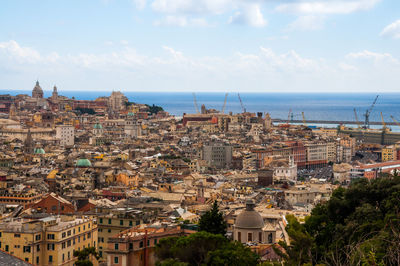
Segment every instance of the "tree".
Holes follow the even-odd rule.
[[[258,265],[259,261],[259,256],[249,248],[245,246],[239,242],[235,241],[236,242],[230,242],[226,244],[223,248],[213,251],[209,252],[206,262],[207,265],[223,266],[226,265],[236,266],[247,265]]]
[[[214,203],[211,209],[202,215],[199,221],[199,229],[200,231],[204,231],[215,234],[220,234],[224,236],[225,236],[227,229],[227,225],[222,213],[222,212],[219,211],[217,201],[214,201]]]
[[[238,242],[231,242],[226,238],[220,234],[214,234],[203,231],[186,236],[165,238],[161,240],[156,246],[155,253],[158,260],[157,265],[186,265],[184,263],[191,265],[258,265],[258,256],[249,249]]]
[[[377,179],[369,180],[363,178],[355,181],[346,189],[341,187],[335,190],[328,202],[317,205],[312,211],[310,216],[306,218],[305,224],[300,224],[291,217],[287,217],[288,223],[287,231],[291,241],[290,247],[282,243],[286,251],[286,264],[292,265],[296,262],[317,264],[322,263],[329,265],[400,265],[400,209],[399,205],[400,199],[400,178],[396,173],[392,175],[380,175]]]
[[[97,261],[100,257],[95,248],[93,247],[84,248],[84,249],[80,251],[75,250],[73,254],[73,256],[78,258],[78,259],[75,263],[76,266],[93,266],[93,264],[90,260],[90,255],[94,256]]]

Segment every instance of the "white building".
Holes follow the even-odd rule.
[[[60,140],[60,145],[65,146],[73,146],[74,144],[74,128],[73,126],[65,125],[61,125],[56,128],[56,138]]]

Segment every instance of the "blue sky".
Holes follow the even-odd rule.
[[[55,83],[61,90],[183,91],[298,92],[398,92],[400,77],[400,1],[396,0],[68,0],[1,0],[0,5],[0,90],[31,89],[38,77],[44,89],[50,89]]]

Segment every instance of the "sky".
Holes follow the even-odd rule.
[[[400,0],[39,0],[1,0],[0,5],[0,90],[31,90],[38,78],[43,90],[49,90],[56,84],[59,90],[101,91],[108,90],[135,91],[240,92],[355,92],[400,92]]]

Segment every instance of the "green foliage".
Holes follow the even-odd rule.
[[[92,255],[93,256],[98,260],[100,257],[95,248],[93,247],[84,248],[84,249],[80,251],[75,250],[73,254],[73,256],[78,258],[78,259],[75,263],[76,266],[93,266],[93,264],[90,260],[90,256]]]
[[[286,246],[283,242],[282,245],[286,251],[287,265],[294,265],[295,261],[314,264],[321,263],[332,265],[351,265],[355,264],[372,265],[400,265],[400,177],[394,175],[387,177],[381,177],[374,180],[360,179],[352,183],[348,189],[340,188],[334,191],[331,198],[327,203],[318,205],[314,208],[311,214],[306,220],[304,225],[299,224],[294,217],[288,216],[288,224],[287,231],[291,239],[291,246]]]
[[[224,236],[225,236],[227,229],[227,225],[222,213],[219,210],[217,201],[214,201],[214,203],[211,209],[202,215],[199,221],[199,230],[201,231],[205,231],[214,234],[220,234]]]
[[[162,107],[154,105],[155,104],[151,105],[147,105],[146,103],[146,105],[149,109],[150,114],[156,114],[161,111],[165,111],[164,110]]]
[[[221,266],[228,265],[234,266],[249,265],[257,265],[259,260],[258,255],[250,250],[251,249],[240,243],[235,241],[236,242],[228,242],[223,248],[213,251],[209,252],[206,260],[206,264],[209,265]]]
[[[94,109],[90,108],[84,108],[78,107],[76,108],[75,109],[75,110],[80,112],[82,114],[87,114],[94,115],[96,113]]]
[[[159,260],[158,265],[185,265],[183,264],[173,264],[176,263],[187,263],[187,265],[201,265],[205,264],[210,265],[258,265],[258,256],[248,248],[237,242],[231,242],[220,234],[213,234],[202,231],[187,236],[177,237],[172,237],[163,239],[157,244],[155,252],[156,256]]]

